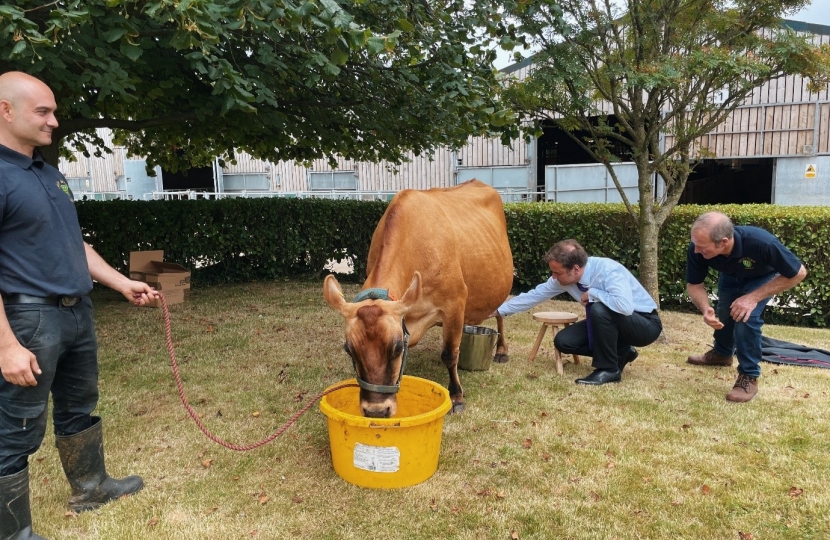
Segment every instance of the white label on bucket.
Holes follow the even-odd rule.
[[[354,467],[359,469],[376,472],[398,472],[400,465],[400,450],[396,447],[379,447],[366,445],[356,442],[354,450]]]

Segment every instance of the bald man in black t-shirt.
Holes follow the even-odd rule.
[[[133,476],[118,481],[108,476],[105,470],[101,418],[92,415],[98,400],[97,348],[91,302],[88,296],[94,280],[120,292],[135,305],[145,305],[159,294],[145,283],[128,279],[105,262],[83,239],[69,186],[61,173],[43,160],[35,148],[52,144],[52,132],[58,127],[55,96],[43,82],[19,71],[0,74],[0,299],[0,484],[0,538],[44,539],[32,532],[28,486],[29,480],[28,457],[39,449],[46,431],[49,395],[53,399],[52,418],[60,460],[72,489],[68,509],[77,512],[94,509],[114,499],[137,492],[144,486],[141,477]]]

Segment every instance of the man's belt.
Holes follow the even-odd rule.
[[[5,305],[24,304],[29,304],[50,305],[60,307],[70,307],[74,306],[80,302],[83,297],[58,295],[46,296],[36,296],[24,294],[7,294],[3,293],[2,298]]]

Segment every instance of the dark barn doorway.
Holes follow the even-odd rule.
[[[176,190],[183,190],[206,191],[211,192],[215,190],[213,166],[207,166],[205,167],[197,167],[173,173],[162,169],[162,173],[163,189],[167,191]]]
[[[545,167],[552,165],[569,165],[598,163],[564,131],[546,120],[543,124],[543,135],[537,139],[537,149],[538,153],[536,177],[537,181],[537,190],[541,192],[545,191]],[[620,143],[612,142],[612,152],[623,162],[631,161],[629,149]],[[612,126],[618,123],[613,115],[606,117],[606,121]],[[580,131],[574,131],[575,135],[580,138],[588,136],[588,132]],[[594,117],[591,121],[596,122],[599,117]]]
[[[737,204],[772,203],[772,186],[774,161],[771,157],[759,159],[709,160],[705,160],[696,166],[689,178],[678,204]]]

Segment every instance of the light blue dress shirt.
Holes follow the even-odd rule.
[[[599,257],[589,257],[580,283],[588,288],[588,297],[590,302],[600,302],[615,312],[628,316],[636,312],[649,313],[658,308],[656,303],[631,272],[618,262],[611,259]],[[497,310],[501,316],[507,316],[526,311],[545,301],[565,292],[579,302],[583,295],[576,283],[564,286],[552,277],[529,292],[518,295],[504,302]]]

